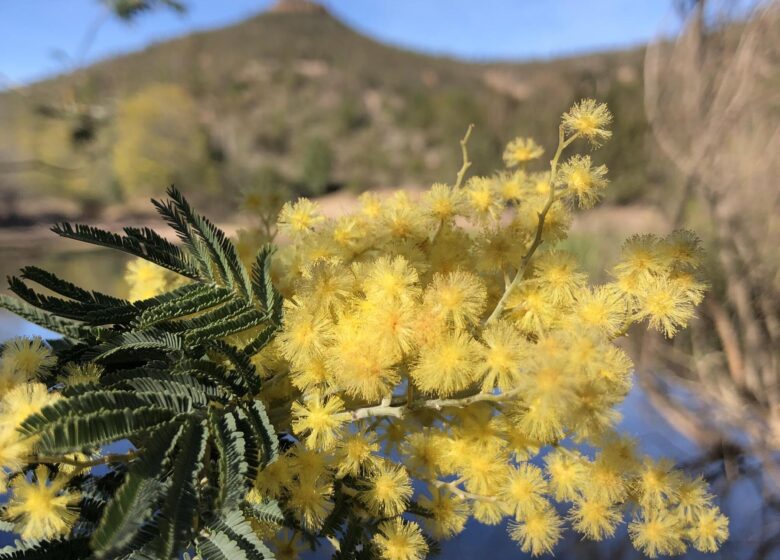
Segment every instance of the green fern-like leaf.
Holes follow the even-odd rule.
[[[177,246],[150,229],[127,227],[121,235],[85,225],[60,224],[53,229],[61,236],[129,253],[184,276],[187,283],[155,297],[132,302],[103,293],[84,289],[37,267],[27,267],[8,284],[19,299],[0,295],[0,305],[68,338],[51,344],[60,362],[98,363],[100,374],[85,383],[69,383],[69,377],[59,378],[62,398],[27,418],[20,428],[22,435],[36,438],[36,453],[52,456],[76,452],[94,453],[107,444],[128,440],[135,447],[123,460],[112,456],[108,474],[81,475],[83,516],[72,533],[80,538],[65,541],[81,551],[74,558],[112,558],[129,560],[180,558],[196,547],[204,558],[272,558],[270,552],[254,534],[241,509],[254,519],[283,520],[277,503],[246,505],[245,496],[258,471],[278,456],[279,444],[262,402],[256,399],[262,383],[251,358],[269,343],[282,323],[282,298],[273,285],[270,273],[271,246],[262,249],[250,274],[238,258],[235,247],[221,230],[194,210],[176,189],[169,189],[170,200],[152,203],[182,241]],[[59,541],[16,549],[8,554],[55,554],[63,546]],[[84,549],[83,534],[89,537],[92,549]],[[33,283],[48,291],[39,294]]]
[[[158,502],[165,488],[161,480],[165,471],[169,468],[171,457],[184,428],[179,425],[172,425],[165,429],[158,430],[145,447],[145,454],[132,465],[124,481],[105,509],[99,524],[91,537],[91,547],[97,558],[109,558],[124,550],[138,534],[143,526],[153,517]]]
[[[275,558],[272,553],[256,536],[240,511],[236,510],[230,512],[206,526],[206,534],[199,536],[196,542],[196,549],[203,558],[218,560],[266,560]]]
[[[203,467],[203,459],[209,434],[205,422],[196,423],[192,422],[181,437],[176,456],[173,463],[169,486],[160,512],[159,535],[156,546],[160,558],[170,558],[179,554],[187,547],[192,538],[196,527],[195,518],[197,514],[199,474]]]

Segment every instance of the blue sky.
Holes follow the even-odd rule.
[[[472,59],[518,59],[543,58],[639,44],[655,37],[671,15],[671,0],[324,0],[332,12],[355,28],[382,41],[423,51]],[[24,83],[65,70],[72,65],[87,32],[105,11],[98,0],[0,0],[0,81],[0,89],[12,83]],[[183,16],[165,10],[145,15],[130,25],[109,18],[102,24],[84,60],[88,62],[125,52],[192,31],[228,25],[262,11],[272,0],[186,0],[190,10]]]

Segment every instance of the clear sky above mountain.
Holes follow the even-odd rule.
[[[636,45],[654,38],[671,16],[672,0],[325,0],[332,13],[363,33],[385,42],[426,52],[472,59],[519,59],[542,58]],[[229,25],[265,9],[274,0],[186,0],[190,10],[183,16],[164,10],[146,14],[131,25],[105,16],[105,10],[97,0],[0,0],[0,81],[0,89],[14,83],[23,83],[70,69],[75,65],[142,48],[147,45],[198,30]],[[97,29],[97,34],[85,54],[80,52],[91,29]]]

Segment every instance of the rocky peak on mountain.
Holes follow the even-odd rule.
[[[324,6],[312,0],[277,0],[276,3],[271,6],[268,11],[272,13],[290,13],[299,14],[303,13],[308,14],[326,14],[327,10]]]

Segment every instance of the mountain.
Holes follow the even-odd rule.
[[[169,157],[159,165],[177,170],[174,178],[190,192],[199,190],[228,202],[232,193],[257,182],[287,183],[296,191],[313,192],[344,186],[358,189],[452,180],[461,162],[457,143],[470,122],[477,125],[470,144],[474,173],[486,173],[498,168],[504,143],[517,135],[532,135],[552,150],[560,114],[576,99],[589,95],[608,102],[616,115],[615,145],[621,145],[622,159],[612,147],[598,153],[615,173],[617,196],[629,199],[646,180],[646,125],[641,108],[641,50],[613,52],[557,60],[522,63],[471,63],[449,58],[428,56],[382,44],[353,30],[319,6],[303,0],[284,0],[272,9],[236,25],[174,39],[0,96],[0,127],[8,132],[0,137],[0,192],[67,193],[88,204],[162,191],[165,185],[140,177],[140,187],[127,177],[155,158]],[[153,149],[154,141],[169,135],[176,124],[122,124],[134,115],[130,107],[145,115],[140,98],[153,106],[147,92],[167,92],[157,105],[182,113],[190,104],[197,129],[174,138],[203,135],[203,155],[182,154],[168,147]],[[153,134],[150,141],[125,139],[132,134]],[[141,153],[136,160],[126,145],[155,153]]]

